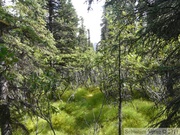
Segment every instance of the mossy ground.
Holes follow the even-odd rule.
[[[117,118],[118,110],[117,105],[110,104],[104,99],[104,95],[100,92],[98,88],[90,89],[80,88],[75,91],[68,91],[62,96],[61,100],[52,103],[52,105],[56,107],[59,111],[52,115],[52,123],[57,135],[95,135],[93,134],[100,135],[116,135],[118,130],[118,123]],[[157,109],[153,109],[154,104],[152,102],[141,99],[136,99],[130,102],[124,102],[123,105],[123,128],[141,128],[146,127],[151,120],[153,116],[157,113]],[[41,135],[52,135],[50,128],[46,122],[42,119],[38,119],[38,125],[35,119],[28,118],[23,121],[27,126],[29,130],[31,135],[35,135],[37,132]]]

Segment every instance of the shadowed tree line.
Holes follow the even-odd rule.
[[[102,39],[100,44],[98,47],[98,51],[102,53],[102,64],[103,70],[102,75],[102,91],[114,97],[120,102],[123,100],[132,99],[136,96],[143,97],[152,101],[158,106],[165,105],[161,112],[154,119],[156,122],[150,125],[153,127],[179,127],[180,124],[179,113],[180,98],[179,93],[180,89],[179,84],[180,80],[179,65],[179,58],[180,54],[179,45],[179,38],[180,30],[179,32],[180,5],[180,1],[176,0],[171,1],[155,0],[157,1],[145,0],[135,0],[129,1],[121,0],[106,0],[104,8],[104,13],[102,27]],[[89,8],[87,9],[93,8],[92,0],[89,0]],[[118,90],[123,92],[117,97]],[[120,69],[121,74],[117,73]],[[117,64],[121,61],[121,65]],[[122,134],[120,130],[118,134]],[[160,120],[158,119],[164,117]],[[120,120],[119,124],[121,124]]]
[[[39,118],[46,120],[55,135],[51,119],[52,114],[56,112],[56,108],[51,105],[51,100],[55,101],[60,99],[62,94],[69,88],[74,89],[82,85],[90,85],[89,79],[93,79],[93,72],[96,72],[92,68],[93,64],[93,60],[89,60],[93,53],[94,53],[92,44],[87,40],[87,33],[83,23],[78,17],[70,0],[45,0],[25,1],[21,0],[17,1],[16,0],[9,4],[4,1],[0,1],[0,115],[1,135],[11,135],[16,130],[20,128],[22,129],[23,134],[28,134],[29,132],[25,125],[21,122],[26,115]],[[81,22],[81,26],[77,24]]]

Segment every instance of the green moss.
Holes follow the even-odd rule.
[[[101,119],[102,117],[103,121],[108,122],[110,122],[116,120],[117,118],[118,111],[117,107],[107,105],[106,104],[103,108]]]
[[[27,119],[25,122],[25,124],[27,128],[30,132],[35,131],[35,125],[32,120],[33,119]]]
[[[75,124],[75,118],[72,116],[63,111],[61,113],[55,114],[52,116],[52,124],[54,128],[54,129],[59,130],[57,129],[62,129],[67,132],[71,133],[75,132],[75,128],[74,130]]]
[[[110,135],[117,134],[118,130],[118,107],[110,104],[104,103],[103,107],[102,109],[102,104],[104,99],[104,95],[97,89],[88,89],[82,88],[75,91],[69,90],[71,91],[66,91],[61,100],[62,101],[54,102],[51,104],[58,109],[58,113],[52,114],[52,123],[57,135],[83,135],[93,134],[96,132],[97,135]],[[141,128],[145,127],[152,118],[158,111],[156,108],[152,109],[154,105],[151,101],[145,101],[141,99],[137,99],[130,102],[123,102],[122,110],[123,114],[122,113],[123,123],[123,128]],[[38,123],[38,131],[41,131],[40,135],[48,135],[53,134],[49,126],[45,121],[40,119]],[[35,124],[29,119],[25,121],[32,135],[34,135],[36,128]],[[68,101],[69,97],[74,93],[74,100]]]
[[[137,112],[135,108],[134,108],[127,107],[123,109],[123,127],[127,128],[130,127],[137,128],[144,127],[148,124],[146,119],[145,118],[142,114]]]
[[[100,135],[117,135],[118,133],[118,125],[117,120],[116,120],[109,122],[105,122],[102,124],[101,131],[99,134]]]
[[[153,103],[149,101],[144,101],[140,99],[141,100],[134,100],[133,103],[135,105],[136,109],[136,111],[144,115],[147,120],[149,121],[157,114],[158,110],[159,109],[155,108]]]
[[[88,92],[88,90],[84,88],[78,88],[75,95],[77,99],[80,99],[85,96]]]
[[[103,99],[104,97],[102,93],[92,93],[88,94],[93,96],[90,96],[86,95],[87,101],[88,106],[91,108],[92,108],[96,107],[101,106],[101,105],[103,101]]]

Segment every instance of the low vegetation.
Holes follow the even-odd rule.
[[[116,135],[118,130],[117,111],[118,109],[116,104],[109,103],[102,93],[97,88],[89,90],[85,88],[80,88],[75,91],[70,90],[65,93],[60,100],[52,103],[52,105],[56,108],[56,112],[52,116],[52,124],[55,131],[57,135],[90,135],[94,134],[101,135]],[[154,107],[154,103],[140,99],[135,99],[135,100],[123,102],[123,128],[142,128],[148,126],[148,123],[151,122],[153,116],[158,113],[158,109]],[[30,135],[38,134],[41,135],[51,135],[52,131],[46,121],[36,117],[31,118],[29,117],[24,117],[23,124],[24,122],[30,132]],[[18,132],[15,133],[18,135]]]

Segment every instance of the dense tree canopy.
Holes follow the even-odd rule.
[[[0,126],[2,135],[10,135],[17,131],[23,134],[29,134],[29,130],[23,120],[27,117],[31,118],[36,124],[36,134],[41,133],[38,129],[39,120],[42,119],[47,122],[54,135],[55,135],[58,121],[52,122],[52,117],[60,112],[65,110],[72,115],[76,114],[72,108],[77,108],[74,103],[78,101],[75,96],[78,87],[86,87],[89,91],[93,93],[91,89],[98,89],[104,97],[97,95],[96,99],[92,94],[86,95],[82,92],[81,108],[79,110],[84,109],[83,104],[93,96],[94,100],[90,102],[96,103],[103,99],[102,106],[97,118],[93,112],[95,126],[94,127],[94,133],[98,132],[97,127],[103,129],[103,125],[100,125],[102,111],[105,104],[114,105],[118,108],[119,134],[122,134],[122,130],[126,125],[121,124],[124,122],[122,114],[123,106],[122,102],[130,102],[139,99],[154,102],[153,107],[162,107],[160,112],[151,118],[150,127],[180,127],[179,111],[180,97],[180,46],[180,1],[176,0],[166,1],[168,0],[133,0],[129,1],[125,0],[107,0],[105,4],[102,19],[101,40],[97,46],[97,50],[95,51],[90,40],[90,31],[86,29],[83,18],[78,18],[75,10],[70,0],[36,0],[32,1],[28,0],[14,0],[10,5],[0,0]],[[67,99],[67,104],[72,105],[70,109],[65,107],[61,96],[67,92],[72,94]],[[78,115],[79,121],[89,123],[81,117],[83,112]],[[88,4],[88,10],[90,10],[93,0],[87,0]],[[57,109],[52,103],[61,103]]]
[[[1,2],[0,11],[1,16],[0,19],[0,42],[0,83],[0,107],[1,135],[8,135],[12,134],[12,131],[21,128],[27,133],[29,132],[24,125],[20,122],[23,115],[34,116],[45,119],[49,124],[53,131],[53,127],[51,123],[51,116],[55,109],[50,104],[50,100],[55,100],[59,99],[62,93],[74,82],[75,74],[73,69],[85,71],[82,67],[80,70],[75,63],[81,59],[77,56],[82,52],[79,48],[78,35],[77,37],[78,30],[83,29],[78,27],[78,18],[70,1],[63,0],[59,1],[53,1],[15,1],[9,6]],[[81,36],[85,36],[87,33],[81,33]],[[86,39],[84,46],[88,47]],[[84,52],[83,55],[87,55]]]
[[[155,1],[147,1],[143,0],[137,1],[120,1],[113,0],[109,1],[106,1],[105,10],[104,24],[102,29],[103,33],[102,38],[101,49],[105,55],[112,63],[108,62],[107,59],[103,61],[111,66],[108,67],[109,74],[108,77],[112,78],[112,75],[114,75],[116,67],[111,68],[113,63],[116,65],[116,61],[118,54],[116,55],[113,48],[118,46],[118,39],[120,39],[121,53],[121,59],[122,65],[125,64],[125,66],[121,68],[121,73],[123,80],[124,91],[129,90],[133,90],[132,92],[138,91],[153,101],[157,103],[164,104],[166,107],[162,112],[157,118],[161,115],[165,116],[164,119],[155,124],[155,126],[166,127],[178,127],[179,125],[179,94],[179,56],[180,52],[179,47],[179,33],[180,35],[179,27],[180,7],[179,9],[180,2],[176,0],[172,1],[163,1],[159,0]],[[105,84],[111,86],[109,87],[117,88],[112,85],[112,79],[107,79],[111,82]],[[122,54],[124,49],[126,53]],[[93,3],[90,0],[89,4]],[[107,51],[108,48],[112,51]],[[112,57],[115,59],[112,61]],[[105,87],[106,91],[108,87]],[[104,72],[107,74],[107,71]],[[109,89],[112,91],[112,88]]]

